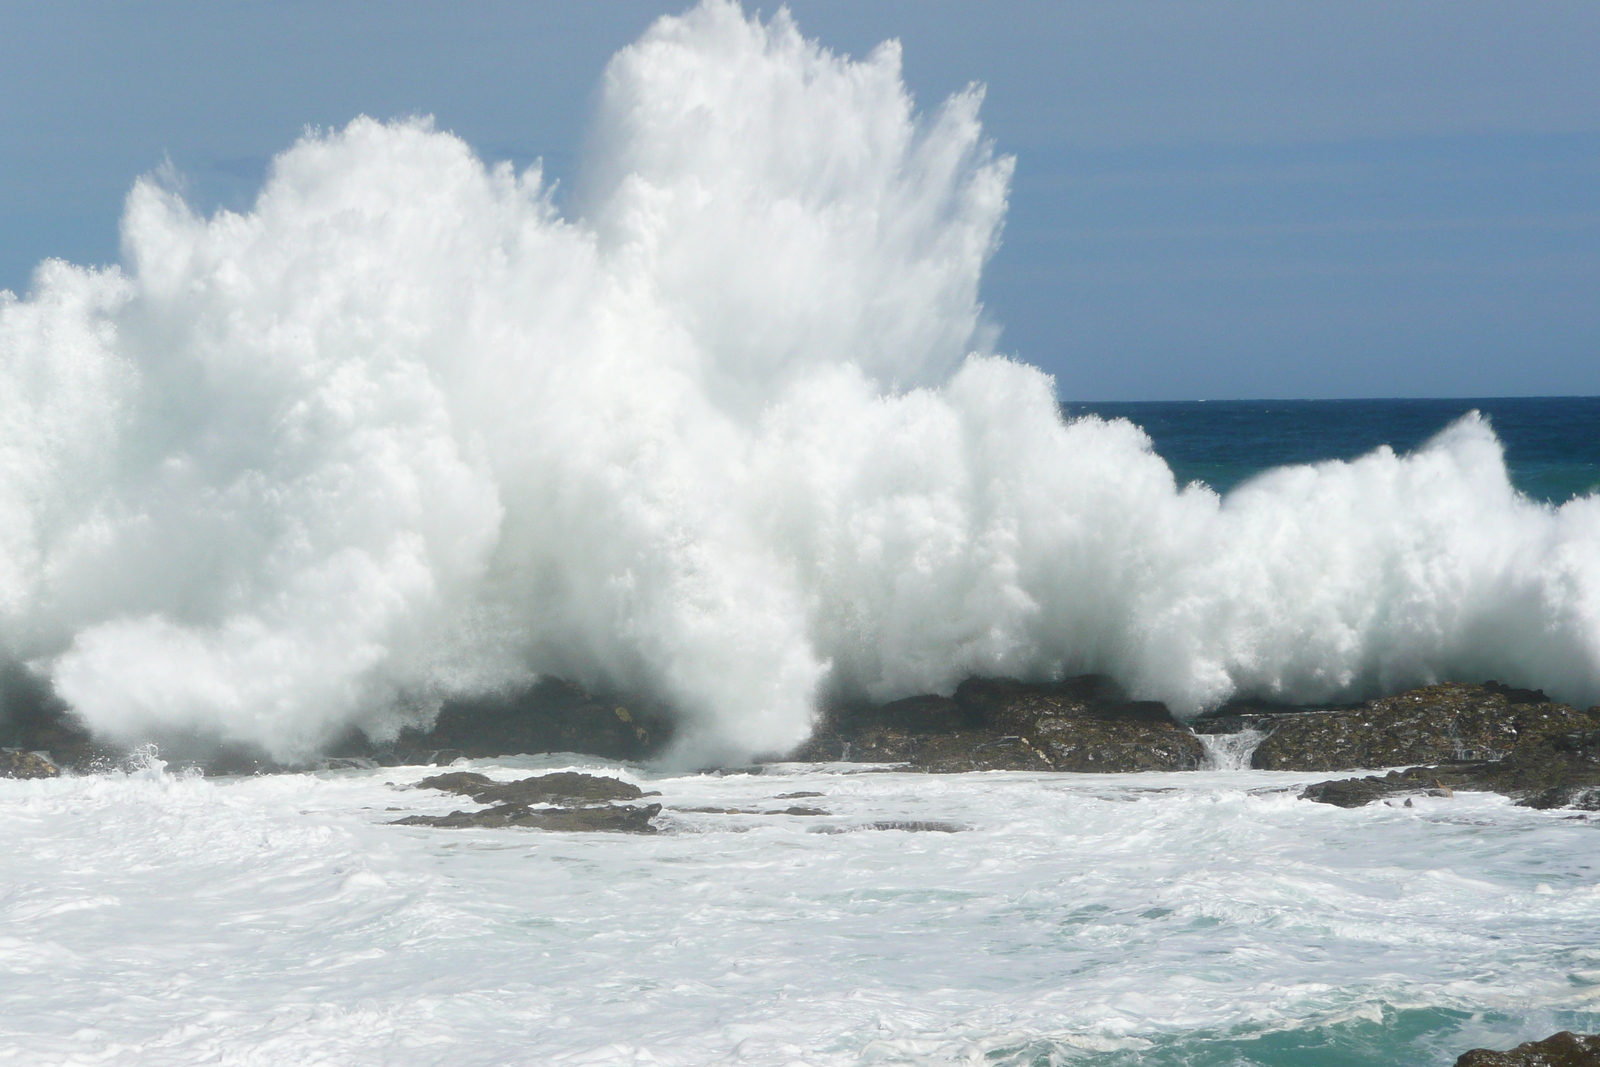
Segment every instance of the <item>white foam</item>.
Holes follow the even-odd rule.
[[[1250,726],[1231,733],[1200,733],[1196,735],[1205,753],[1205,764],[1209,769],[1231,771],[1248,769],[1254,752],[1269,733]]]
[[[17,1062],[431,1064],[859,1064],[1074,1062],[1074,1050],[1125,1054],[1110,1063],[1287,1062],[1272,1033],[1312,1030],[1302,1040],[1366,1062],[1439,1063],[1478,1043],[1500,1048],[1565,1027],[1595,1027],[1593,928],[1600,909],[1592,825],[1481,793],[1348,810],[1292,799],[1307,777],[1262,771],[1173,775],[842,774],[789,766],[770,774],[639,778],[666,807],[655,837],[389,826],[396,817],[463,807],[463,798],[404,787],[433,771],[409,768],[221,780],[141,773],[0,784],[0,846],[9,861],[0,914],[0,1041]],[[727,814],[682,809],[782,810],[795,790],[826,816]],[[557,765],[526,760],[473,767],[505,780]],[[953,834],[872,828],[932,823],[966,826]]]
[[[252,210],[201,218],[156,178],[135,186],[124,219],[125,267],[94,271],[48,262],[25,299],[0,303],[0,640],[7,655],[34,663],[97,730],[125,739],[184,729],[301,756],[352,722],[380,732],[429,717],[440,699],[544,672],[649,694],[678,710],[684,759],[738,759],[798,742],[824,688],[882,698],[949,688],[970,672],[1041,677],[1095,669],[1186,714],[1238,693],[1293,700],[1340,699],[1446,677],[1497,677],[1579,701],[1600,700],[1600,500],[1546,508],[1515,493],[1489,425],[1469,416],[1418,452],[1272,472],[1224,498],[1178,485],[1143,433],[1125,422],[1061,421],[1050,377],[995,354],[977,295],[982,266],[998,241],[1011,165],[982,140],[975,89],[919,116],[901,81],[897,45],[851,61],[805,40],[784,13],[763,24],[723,0],[708,0],[681,18],[663,20],[607,67],[587,183],[561,213],[539,174],[483,164],[461,140],[422,121],[373,122],[310,135],[279,157]]]

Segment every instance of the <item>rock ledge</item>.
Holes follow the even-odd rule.
[[[1600,1067],[1600,1035],[1578,1035],[1566,1030],[1541,1041],[1526,1042],[1509,1051],[1497,1051],[1486,1049],[1471,1049],[1458,1058],[1454,1067]]]

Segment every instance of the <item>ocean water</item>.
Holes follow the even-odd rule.
[[[662,793],[661,833],[649,837],[389,826],[404,813],[449,811],[460,799],[405,788],[433,770],[406,768],[215,780],[167,773],[156,760],[126,773],[0,784],[0,845],[8,859],[0,896],[0,1056],[14,1063],[174,1064],[703,1065],[1036,1065],[1394,1067],[1449,1064],[1466,1047],[1508,1045],[1560,1029],[1600,1030],[1600,821],[1517,808],[1492,794],[1418,798],[1413,806],[1345,810],[1294,799],[1306,776],[1244,771],[1157,775],[899,774],[780,764],[764,773],[678,776],[547,757],[472,764],[497,778],[562,767],[622,774]],[[826,810],[821,816],[695,813],[696,807],[772,810],[798,803]]]
[[[1385,446],[1410,453],[1460,418],[1477,411],[1486,417],[1504,448],[1506,466],[1512,485],[1529,497],[1555,506],[1600,490],[1600,397],[1516,397],[1508,398],[1315,400],[1063,403],[1067,418],[1090,414],[1110,419],[1127,419],[1143,428],[1180,482],[1199,481],[1224,494],[1255,475],[1278,466],[1352,460]]]
[[[381,739],[431,719],[441,703],[555,675],[674,715],[676,745],[657,766],[619,770],[663,793],[662,833],[647,837],[395,827],[390,820],[453,803],[409,788],[423,768],[211,780],[167,771],[155,754],[121,772],[0,783],[0,1062],[130,1064],[865,1064],[1446,1065],[1460,1049],[1600,1026],[1598,822],[1471,794],[1347,812],[1294,799],[1302,778],[1233,769],[1159,776],[910,775],[782,765],[761,774],[688,775],[684,767],[741,766],[803,740],[823,700],[947,692],[971,674],[1045,678],[1098,671],[1189,716],[1236,697],[1344,702],[1447,678],[1496,678],[1582,704],[1600,703],[1600,521],[1593,399],[1065,406],[1050,375],[1001,349],[980,301],[982,270],[1001,237],[1012,164],[984,138],[979,88],[927,107],[905,90],[898,43],[846,58],[807,38],[784,11],[764,21],[728,0],[706,0],[620,51],[602,76],[584,181],[559,202],[537,167],[514,172],[423,117],[311,132],[279,154],[248,210],[203,214],[160,174],[136,182],[123,213],[124,263],[98,269],[48,260],[22,295],[0,291],[0,669],[63,702],[106,741],[241,745],[303,761],[356,726]],[[827,816],[718,815],[689,807],[785,807],[790,792],[816,792]],[[500,776],[567,763],[527,759],[475,765]]]

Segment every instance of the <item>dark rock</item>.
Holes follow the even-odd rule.
[[[1107,678],[1088,676],[1053,685],[1031,686],[1004,680],[971,679],[958,688],[957,699],[966,705],[980,710],[989,723],[1020,736],[1030,749],[1042,755],[1052,769],[1060,771],[1138,771],[1198,769],[1204,760],[1204,749],[1196,735],[1172,716],[1163,703],[1128,700]]]
[[[316,770],[368,770],[377,768],[379,764],[372,758],[360,757],[333,757],[317,761]]]
[[[1510,796],[1523,806],[1543,809],[1566,807],[1600,810],[1600,746],[1572,745],[1572,735],[1557,735],[1533,739],[1517,747],[1503,760],[1463,769],[1464,788],[1488,789]]]
[[[0,749],[0,778],[30,779],[59,777],[60,769],[44,755],[40,753],[16,749]]]
[[[449,828],[529,827],[555,831],[607,831],[641,833],[655,833],[649,821],[662,810],[660,804],[637,806],[610,804],[612,800],[638,799],[646,795],[637,786],[612,778],[572,772],[560,772],[508,782],[497,782],[478,772],[456,771],[424,778],[417,786],[455,793],[492,806],[473,812],[458,810],[444,816],[413,815],[396,821],[395,825],[419,825]],[[576,803],[581,806],[531,808],[531,804]]]
[[[644,760],[661,753],[671,738],[671,720],[664,714],[640,703],[593,695],[577,685],[547,677],[525,690],[477,699],[446,702],[430,731],[404,730],[390,749],[397,752],[449,749],[471,758],[528,753],[573,752],[621,760]]]
[[[1578,1035],[1568,1031],[1563,1031],[1541,1041],[1526,1042],[1509,1051],[1497,1051],[1479,1048],[1468,1051],[1457,1059],[1455,1067],[1600,1067],[1600,1035]]]
[[[614,778],[571,772],[560,772],[525,779],[494,786],[477,794],[474,798],[484,803],[546,803],[578,801],[595,802],[638,799],[645,794],[638,786]]]
[[[1271,730],[1275,718],[1275,714],[1243,713],[1231,707],[1202,715],[1189,724],[1192,731],[1202,735],[1223,735],[1243,733],[1248,730]]]
[[[1579,734],[1600,728],[1600,708],[1584,712],[1550,701],[1539,691],[1515,689],[1492,682],[1481,685],[1449,683],[1413,690],[1353,708],[1272,714],[1265,720],[1272,733],[1257,747],[1250,763],[1258,770],[1331,771],[1462,761],[1493,761],[1503,759],[1517,746],[1557,733]]]
[[[470,796],[476,791],[492,787],[497,784],[486,775],[477,772],[457,771],[433,776],[423,779],[417,783],[417,788],[428,788]]]
[[[657,832],[651,821],[661,810],[661,804],[655,803],[641,806],[621,805],[602,805],[573,808],[543,808],[535,810],[521,804],[506,803],[474,812],[454,811],[444,816],[414,815],[393,821],[393,825],[412,825],[445,828],[489,828],[520,827],[562,832],[606,832],[651,833]]]
[[[0,746],[32,752],[50,752],[53,766],[83,770],[113,766],[123,752],[96,741],[64,701],[55,695],[47,681],[14,660],[0,659]]]
[[[1503,695],[1509,704],[1535,704],[1553,702],[1542,690],[1531,690],[1505,685],[1492,679],[1483,683],[1483,688],[1487,691]]]
[[[1107,678],[1087,676],[1058,683],[1031,684],[1005,679],[971,679],[959,686],[954,697],[920,696],[880,705],[848,705],[830,709],[810,740],[790,756],[798,760],[902,763],[917,771],[948,772],[992,769],[1078,771],[1182,770],[1199,768],[1205,755],[1202,744],[1161,703],[1130,701]]]
[[[1600,811],[1600,745],[1589,743],[1592,732],[1531,736],[1498,760],[1440,764],[1393,771],[1384,776],[1345,779],[1312,784],[1301,793],[1302,798],[1351,808],[1404,793],[1442,791],[1493,791],[1508,796],[1523,806],[1542,809],[1570,807]]]
[[[1391,771],[1387,775],[1345,779],[1316,783],[1305,788],[1299,798],[1346,808],[1360,807],[1374,801],[1408,793],[1416,793],[1444,787],[1434,768],[1413,768],[1403,771]]]
[[[644,760],[659,754],[671,739],[671,720],[661,711],[629,701],[593,695],[578,686],[555,679],[543,679],[527,688],[477,699],[446,702],[430,730],[404,729],[394,741],[378,743],[355,727],[326,746],[318,758],[291,766],[276,762],[263,750],[224,744],[220,739],[178,734],[143,738],[156,744],[170,767],[196,767],[208,775],[245,775],[356,766],[447,765],[461,758],[566,751],[624,760]],[[0,660],[0,746],[51,752],[58,766],[87,770],[114,768],[129,753],[96,740],[44,680],[14,661]]]
[[[919,696],[880,705],[854,704],[830,708],[809,740],[789,757],[801,761],[909,764],[914,770],[957,771],[993,769],[1050,769],[1043,757],[1031,751],[1020,736],[1009,736],[988,726],[981,718],[949,697]]]
[[[595,803],[637,799],[645,795],[638,786],[610,777],[596,776],[575,772],[560,772],[501,783],[475,772],[452,772],[423,779],[417,786],[456,793],[486,804],[527,804],[584,801]]]

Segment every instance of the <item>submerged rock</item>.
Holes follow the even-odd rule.
[[[30,779],[59,777],[61,771],[51,760],[41,753],[17,749],[6,748],[0,750],[0,778]]]
[[[1197,769],[1205,752],[1199,740],[1160,703],[1131,701],[1106,678],[1087,676],[1058,683],[1031,684],[1005,679],[971,679],[961,684],[953,697],[919,696],[882,705],[853,705],[831,709],[811,739],[790,756],[796,760],[901,763],[921,772],[954,772],[990,769],[1097,772]]]
[[[521,804],[505,803],[475,812],[455,811],[443,816],[414,815],[396,820],[391,825],[414,825],[444,828],[487,828],[524,827],[565,832],[603,832],[656,833],[651,821],[662,809],[658,802],[642,806],[620,805],[604,805],[569,808],[560,807],[533,809]]]
[[[418,782],[418,788],[431,788],[464,796],[491,806],[475,812],[458,810],[443,816],[415,815],[396,820],[393,825],[418,825],[448,828],[529,827],[555,831],[603,831],[639,833],[655,833],[650,820],[661,811],[660,803],[637,806],[612,804],[613,800],[631,800],[651,795],[620,779],[573,772],[560,772],[500,783],[478,772],[457,771],[433,776]],[[569,805],[535,808],[530,805],[557,804]]]
[[[1254,723],[1271,730],[1252,755],[1251,766],[1263,770],[1332,771],[1451,762],[1498,761],[1520,746],[1550,735],[1600,728],[1600,707],[1584,712],[1549,700],[1541,691],[1517,689],[1491,681],[1481,685],[1449,683],[1420,688],[1351,708],[1278,712],[1254,717]]]
[[[1566,1030],[1541,1041],[1526,1042],[1509,1051],[1496,1051],[1482,1048],[1470,1050],[1457,1059],[1454,1067],[1600,1067],[1600,1035],[1578,1035]]]

